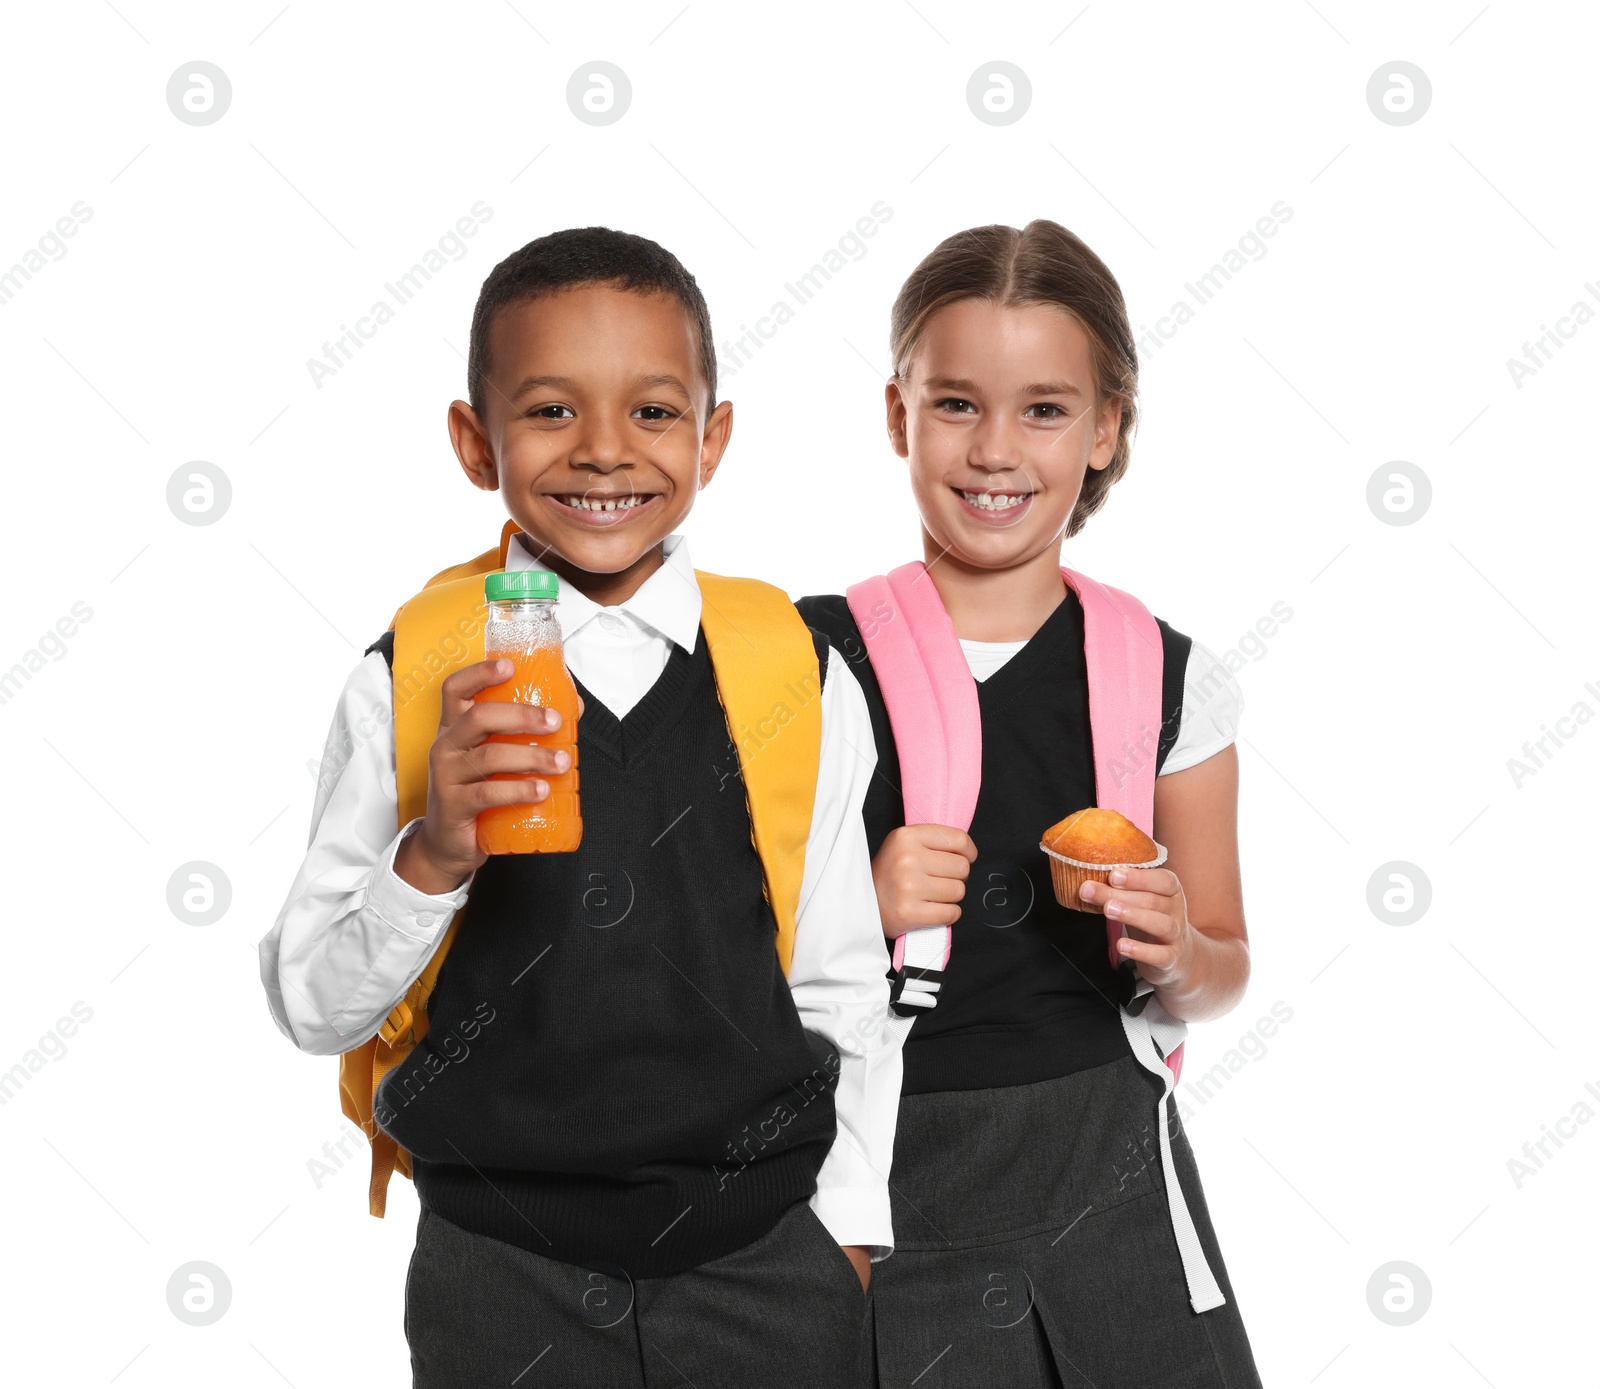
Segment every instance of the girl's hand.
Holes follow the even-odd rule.
[[[1183,993],[1194,967],[1197,933],[1189,921],[1183,888],[1174,871],[1163,868],[1115,870],[1110,874],[1111,887],[1091,880],[1081,885],[1080,898],[1102,904],[1107,918],[1124,923],[1129,933],[1116,944],[1123,959],[1133,959],[1140,974],[1154,986]]]
[[[892,939],[918,928],[954,924],[960,915],[968,873],[977,855],[976,845],[964,831],[948,826],[922,824],[899,827],[886,837],[873,860],[873,874],[884,935]]]

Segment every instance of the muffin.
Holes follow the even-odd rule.
[[[1059,903],[1074,910],[1103,914],[1103,904],[1081,900],[1078,893],[1085,880],[1107,883],[1114,868],[1147,868],[1162,865],[1167,851],[1116,810],[1092,807],[1077,811],[1048,829],[1039,847],[1049,856],[1054,890]]]

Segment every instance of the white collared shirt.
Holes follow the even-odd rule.
[[[580,681],[620,720],[648,690],[666,667],[674,644],[692,655],[697,643],[702,601],[687,547],[680,535],[669,535],[663,543],[664,562],[631,597],[611,608],[596,603],[567,582],[560,579],[556,614],[562,633],[565,661]],[[544,568],[526,549],[518,535],[507,548],[507,572]]]
[[[323,756],[308,852],[277,921],[260,945],[262,979],[277,1026],[302,1050],[316,1055],[342,1054],[371,1037],[422,970],[449,921],[466,900],[470,880],[453,893],[431,897],[393,873],[397,845],[420,821],[394,831],[398,811],[390,671],[382,654],[373,652],[352,671],[340,698]],[[802,1025],[830,1038],[842,1058],[836,1093],[837,1136],[819,1172],[811,1206],[838,1243],[869,1246],[876,1261],[894,1247],[887,1186],[903,1070],[897,1029],[883,1026],[888,1004],[887,961],[861,810],[877,756],[866,701],[845,659],[832,650],[821,700],[821,750],[816,797],[806,855],[789,983]],[[561,581],[558,610],[567,665],[586,688],[620,718],[656,683],[676,644],[692,652],[698,638],[701,596],[685,540],[673,535],[664,542],[664,563],[625,603],[604,608]],[[508,551],[507,569],[541,567],[515,540]]]

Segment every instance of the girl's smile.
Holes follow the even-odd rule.
[[[1004,526],[1014,524],[1027,514],[1034,495],[1034,491],[998,490],[974,490],[952,487],[952,491],[962,499],[964,510],[972,522],[987,526]]]

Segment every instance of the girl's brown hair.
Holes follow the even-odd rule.
[[[1006,306],[1037,304],[1055,305],[1072,315],[1086,332],[1100,400],[1121,399],[1122,411],[1118,439],[1112,459],[1105,469],[1088,471],[1065,533],[1070,538],[1102,506],[1111,487],[1127,471],[1137,414],[1137,354],[1120,286],[1105,263],[1077,236],[1053,220],[1036,219],[1020,230],[1002,224],[968,229],[945,239],[913,270],[898,295],[891,314],[891,351],[896,376],[904,377],[929,318],[940,309],[957,301],[978,298]]]

